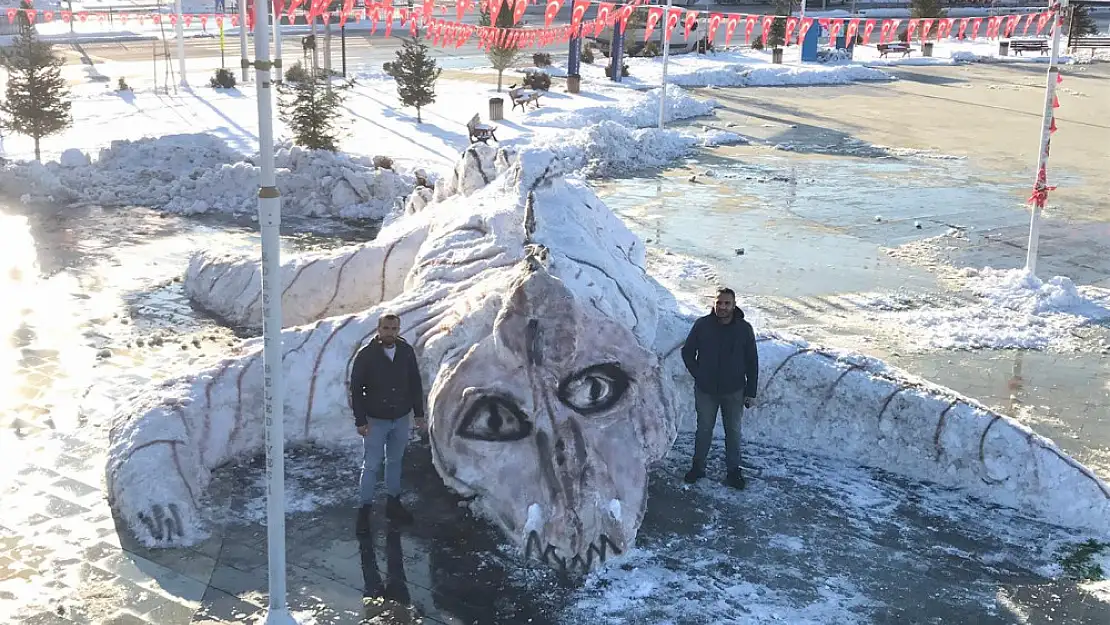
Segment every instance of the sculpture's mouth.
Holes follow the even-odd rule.
[[[537,531],[533,530],[528,535],[525,552],[525,558],[530,559],[534,557],[544,563],[555,568],[563,573],[578,573],[585,574],[604,563],[609,557],[621,555],[622,551],[606,534],[602,534],[588,545],[584,553],[575,554],[571,557],[560,555],[556,547],[550,544],[544,546]]]

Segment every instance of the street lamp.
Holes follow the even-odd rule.
[[[258,197],[258,213],[262,243],[263,367],[264,385],[263,409],[266,428],[267,470],[267,540],[269,591],[266,625],[297,625],[286,604],[284,450],[283,404],[282,287],[279,243],[281,198],[276,184],[273,141],[273,123],[270,48],[270,0],[257,0],[255,4],[255,64],[259,130],[260,182]],[[245,30],[246,24],[244,20],[239,26]]]

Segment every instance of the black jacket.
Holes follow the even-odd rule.
[[[414,349],[400,337],[396,342],[396,351],[392,362],[388,357],[380,340],[376,337],[358,352],[353,363],[350,384],[351,402],[357,426],[365,425],[368,418],[391,420],[399,419],[412,411],[417,419],[423,419],[425,415],[422,384]]]
[[[699,318],[694,324],[682,348],[682,356],[686,367],[694,378],[697,389],[712,395],[731,394],[743,389],[745,397],[756,397],[758,385],[758,352],[752,327],[744,318],[743,312],[736,308],[731,323],[721,324],[713,313]]]

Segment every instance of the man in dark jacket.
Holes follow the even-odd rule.
[[[385,460],[385,482],[387,494],[387,518],[402,524],[412,523],[412,516],[400,502],[402,461],[414,418],[418,427],[424,429],[425,412],[422,384],[416,356],[412,347],[400,337],[400,318],[394,314],[384,314],[379,318],[376,337],[359,351],[353,363],[350,384],[351,401],[358,433],[364,438],[364,459],[360,481],[360,503],[355,533],[366,535],[369,531],[369,516],[380,468]]]
[[[744,313],[735,306],[734,290],[723,288],[718,290],[713,311],[695,322],[682,349],[682,356],[686,367],[695,380],[695,408],[697,415],[697,426],[692,467],[684,478],[687,483],[693,483],[705,475],[706,462],[719,408],[722,413],[725,435],[725,455],[728,474],[726,484],[741,490],[745,484],[740,465],[741,421],[744,408],[754,406],[758,380],[758,354],[752,326],[744,319]]]

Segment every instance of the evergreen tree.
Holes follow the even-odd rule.
[[[1099,32],[1097,24],[1090,14],[1087,6],[1077,6],[1072,9],[1070,18],[1069,33],[1078,36],[1097,35]]]
[[[503,71],[511,67],[521,53],[519,49],[509,46],[502,46],[494,42],[487,52],[487,56],[498,73],[498,93],[502,88]],[[514,2],[524,2],[528,0],[504,0],[496,17],[492,21],[492,25],[497,28],[508,29],[514,27],[513,12]],[[491,26],[491,18],[488,9],[480,14],[480,26]]]
[[[931,19],[942,18],[946,16],[946,12],[943,6],[943,0],[911,0],[911,18],[922,19]]]
[[[292,84],[279,85],[281,117],[293,132],[295,144],[304,148],[337,151],[338,133],[336,123],[343,100],[342,93],[349,84],[328,89],[324,82],[325,78],[314,77]]]
[[[781,47],[785,44],[786,28],[786,16],[791,15],[793,8],[793,4],[792,0],[776,0],[773,4],[774,14],[782,17],[777,17],[773,22],[769,32],[766,44],[773,49]]]
[[[395,79],[399,96],[403,105],[416,107],[418,123],[422,123],[421,108],[435,102],[435,83],[441,72],[435,61],[429,54],[428,47],[417,38],[410,40],[405,40],[402,49],[396,51],[397,61],[384,64],[384,71]]]
[[[70,114],[70,95],[65,82],[61,75],[62,59],[54,54],[51,44],[38,40],[34,29],[26,18],[25,13],[20,12],[23,25],[15,42],[0,58],[8,73],[8,78],[5,99],[0,105],[0,125],[14,132],[31,137],[34,141],[35,159],[40,160],[40,140],[69,127],[72,121]],[[24,8],[31,6],[24,0]]]

